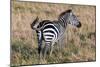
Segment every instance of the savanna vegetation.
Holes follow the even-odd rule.
[[[87,61],[95,61],[96,59],[96,42],[95,44],[96,35],[95,37],[96,33],[95,24],[96,24],[95,17],[95,6],[78,5],[62,4],[43,3],[31,2],[21,2],[14,0],[12,0],[11,3],[11,66],[25,65],[32,64],[32,65],[37,64],[43,64],[60,63],[72,62]],[[64,43],[61,44],[64,46],[64,47],[60,53],[57,48],[57,44],[55,44],[54,50],[52,56],[47,55],[47,58],[45,60],[41,60],[41,62],[39,62],[38,54],[37,49],[38,45],[37,44],[37,39],[36,32],[31,29],[30,25],[34,20],[37,16],[41,19],[39,21],[47,19],[50,20],[56,20],[61,12],[62,12],[68,9],[72,9],[73,11],[77,16],[81,22],[82,23],[82,27],[81,28],[77,28],[70,25],[68,25],[67,29],[65,34]]]

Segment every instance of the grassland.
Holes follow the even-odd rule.
[[[95,55],[96,55],[95,51],[96,47],[95,38],[96,33],[95,26],[96,22],[95,21],[95,6],[88,6],[76,5],[58,4],[52,4],[42,3],[24,2],[16,2],[15,0],[11,2],[11,65],[18,66],[18,65],[39,64],[43,64],[60,63],[72,62],[87,61],[94,61],[96,60]],[[38,16],[40,18],[40,22],[42,20],[48,19],[49,20],[56,20],[59,14],[68,9],[72,9],[73,11],[78,17],[82,24],[82,27],[79,29],[74,27],[70,25],[68,25],[66,32],[65,37],[63,41],[65,42],[63,43],[65,48],[63,48],[61,52],[58,51],[56,47],[58,46],[56,44],[52,55],[53,56],[47,56],[46,60],[44,61],[39,62],[37,50],[37,39],[36,32],[31,29],[30,25],[34,19]]]

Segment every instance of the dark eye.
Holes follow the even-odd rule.
[[[78,15],[77,17],[79,17]]]

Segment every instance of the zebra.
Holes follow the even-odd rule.
[[[80,28],[81,27],[81,23],[75,15],[71,9],[70,9],[68,10],[67,10],[61,13],[58,18],[57,20],[52,20],[54,21],[48,20],[44,20],[40,22],[38,20],[40,19],[38,17],[35,19],[31,25],[31,28],[34,30],[36,30],[38,42],[38,52],[40,56],[43,55],[45,57],[47,53],[47,52],[49,49],[50,47],[50,56],[52,53],[54,44],[60,40],[64,34],[66,29],[67,25],[70,24],[76,27]],[[42,48],[42,44],[43,40],[45,44],[44,48]]]

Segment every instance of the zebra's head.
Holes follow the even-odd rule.
[[[69,22],[68,23],[75,26],[79,28],[80,26],[81,28],[81,23],[78,19],[77,16],[75,16],[73,12],[71,11],[73,10],[68,10],[69,14],[69,19],[68,17]]]
[[[79,28],[80,26],[81,28],[81,24],[77,17],[76,15],[75,17],[75,15],[70,8],[69,10],[67,10],[60,15],[58,19],[63,20],[64,22],[64,19],[66,23],[70,24]]]

